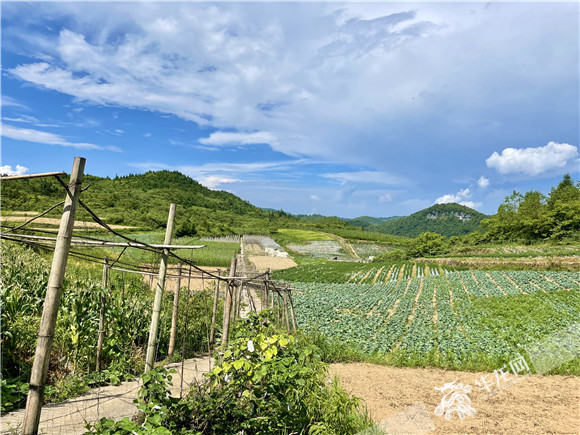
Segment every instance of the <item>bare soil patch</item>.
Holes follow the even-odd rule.
[[[486,390],[481,391],[474,381],[484,376],[493,380],[495,386],[495,375],[491,373],[474,373],[425,368],[400,368],[361,363],[350,364],[332,364],[330,370],[331,376],[339,376],[341,384],[346,391],[363,399],[374,420],[378,423],[404,411],[417,404],[424,403],[435,428],[428,433],[437,434],[456,434],[465,433],[488,434],[576,434],[580,433],[580,376],[546,376],[534,375],[527,377],[518,377],[519,382],[509,385],[501,384],[504,388],[489,398]],[[441,402],[443,393],[434,389],[455,380],[474,387],[469,395],[471,405],[478,414],[461,420],[454,413],[451,420],[435,416],[433,411]],[[395,433],[410,433],[402,428],[403,432],[395,431]]]
[[[198,272],[192,270],[192,276],[190,280],[188,278],[189,267],[182,266],[180,288],[188,287],[193,291],[201,291],[208,288],[212,290],[215,288],[215,279],[208,276],[202,278]],[[178,277],[177,279],[178,272],[177,267],[171,266],[168,267],[164,290],[167,291],[174,291],[177,289]],[[144,274],[143,278],[144,282],[150,286],[151,290],[155,290],[157,285],[157,275],[148,276]],[[213,274],[218,274],[218,268],[212,267],[201,267],[201,269]],[[224,267],[221,271],[223,276]]]
[[[248,260],[254,265],[256,269],[259,273],[264,272],[268,269],[273,270],[278,270],[291,268],[297,266],[297,264],[292,258],[282,257],[255,256],[254,256],[248,256]]]

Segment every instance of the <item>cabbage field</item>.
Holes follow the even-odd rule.
[[[371,284],[392,282],[401,279],[407,279],[416,277],[435,276],[443,275],[452,272],[452,267],[429,264],[419,262],[401,261],[393,262],[371,263],[342,262],[338,261],[304,265],[281,271],[277,271],[273,274],[274,279],[293,282],[304,282],[360,284]]]
[[[559,330],[567,327],[580,320],[580,272],[496,271],[459,271],[443,273],[433,276],[429,267],[418,268],[410,263],[386,265],[380,272],[370,267],[362,271],[348,284],[324,283],[292,283],[299,290],[294,298],[297,321],[301,327],[318,331],[334,341],[348,344],[367,355],[374,355],[390,363],[412,366],[435,366],[453,369],[476,370],[494,370],[524,352],[526,347]],[[580,357],[557,369],[556,373],[569,373],[580,374]],[[412,270],[416,278],[405,279],[405,270]],[[398,279],[386,278],[385,269],[390,269],[390,276],[398,275]]]

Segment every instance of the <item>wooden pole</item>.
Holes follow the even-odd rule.
[[[255,302],[253,296],[252,298],[251,290],[250,286],[246,286],[246,290],[248,297],[250,307],[250,311],[251,310],[257,313],[257,310]]]
[[[230,317],[232,309],[232,303],[233,283],[233,279],[230,279],[227,286],[225,304],[224,308],[223,331],[221,342],[222,345],[227,345],[228,341],[230,321]],[[230,274],[229,278],[235,277],[237,261],[236,256],[232,260],[230,270]]]
[[[297,329],[297,325],[295,317],[295,313],[293,305],[292,294],[291,296],[291,291],[288,287],[288,295],[290,311],[292,323],[293,330],[296,331]]]
[[[242,298],[243,294],[244,284],[242,283],[237,287],[236,292],[237,296],[236,297],[236,308],[234,316],[234,320],[240,317],[240,313]]]
[[[106,294],[108,287],[108,276],[109,270],[108,259],[104,258],[103,274],[102,279],[102,290],[100,304],[100,308],[99,325],[97,346],[96,359],[96,365],[95,370],[100,373],[101,367],[101,363],[102,349],[104,340],[105,328],[105,310]]]
[[[237,304],[238,290],[238,286],[233,285],[232,290],[232,305],[231,318],[231,322],[235,321],[237,312]]]
[[[164,289],[169,251],[168,249],[164,249],[162,254],[153,307],[146,358],[145,371],[146,372],[150,371],[154,367],[159,321],[162,302],[162,297]],[[164,244],[168,246],[171,242],[175,216],[176,204],[171,204],[169,212]]]
[[[290,323],[288,313],[287,295],[287,291],[285,289],[282,293],[283,309],[283,321],[286,325],[289,332],[290,330]]]
[[[57,238],[40,325],[39,332],[31,374],[24,421],[23,435],[37,435],[45,385],[54,333],[58,314],[58,310],[74,224],[77,206],[81,190],[81,185],[83,178],[86,159],[81,157],[75,157],[74,160]]]
[[[280,300],[280,294],[277,290],[276,295],[277,293],[276,302],[276,316],[278,323],[281,323],[281,319]]]
[[[172,356],[174,351],[175,345],[177,326],[178,307],[179,303],[179,297],[181,282],[181,264],[179,264],[177,270],[178,275],[177,280],[177,288],[174,294],[172,317],[170,336],[169,346],[168,351],[168,356]]]
[[[220,280],[216,278],[215,283],[214,299],[213,303],[212,316],[210,332],[209,341],[210,345],[215,343],[215,333],[217,317],[217,313],[219,298]],[[217,270],[218,276],[221,276],[221,270],[219,269]]]

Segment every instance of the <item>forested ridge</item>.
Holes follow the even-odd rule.
[[[483,231],[480,221],[488,216],[472,209],[458,204],[437,204],[419,211],[409,216],[389,220],[379,223],[370,224],[365,227],[367,230],[397,235],[411,237],[415,237],[424,232],[434,232],[448,237],[465,235],[475,231]]]
[[[153,230],[165,227],[170,203],[177,203],[176,226],[178,235],[189,235],[256,234],[267,234],[283,227],[299,227],[356,229],[347,223],[338,219],[326,218],[319,222],[306,222],[281,210],[275,211],[262,209],[228,192],[209,189],[187,176],[177,171],[169,171],[165,170],[112,178],[104,178],[85,174],[83,183],[84,191],[81,198],[100,217],[110,224],[125,225],[147,230]],[[2,208],[4,212],[19,211],[30,211],[41,212],[64,199],[63,189],[54,178],[36,178],[30,179],[3,181],[2,186]],[[89,215],[80,208],[78,216],[78,220],[90,220]],[[63,176],[63,181],[68,182],[68,176]],[[54,213],[61,212],[58,207]]]

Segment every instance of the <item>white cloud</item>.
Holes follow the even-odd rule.
[[[277,142],[275,136],[270,133],[266,132],[243,133],[241,132],[223,132],[220,131],[212,133],[208,138],[199,139],[199,143],[206,145],[220,146],[239,145],[262,144],[276,144]]]
[[[233,178],[228,178],[217,176],[206,176],[208,177],[203,177],[198,180],[201,184],[211,189],[215,189],[221,185],[226,184],[237,183],[242,182],[242,180]]]
[[[481,202],[465,201],[460,201],[459,204],[470,208],[475,209],[479,207],[481,207],[482,203]]]
[[[23,109],[28,109],[29,111],[29,108],[15,99],[7,96],[6,95],[2,95],[2,106],[6,107],[8,106],[17,107]]]
[[[317,195],[310,195],[310,199],[313,200],[320,200],[321,198]]]
[[[379,171],[358,171],[356,172],[327,173],[320,175],[323,177],[337,180],[343,182],[371,183],[389,185],[396,185],[405,183],[406,180],[398,176]]]
[[[488,187],[490,183],[489,179],[482,175],[477,181],[478,186],[484,189]]]
[[[392,197],[389,193],[385,193],[387,194],[381,195],[379,197],[379,202],[383,203],[384,202],[388,202],[392,201]]]
[[[148,132],[143,135],[143,136],[147,138],[151,137],[152,135],[152,133]]]
[[[551,141],[546,146],[533,148],[505,148],[500,155],[495,151],[486,161],[487,166],[495,169],[501,174],[505,174],[520,173],[533,176],[541,174],[552,170],[565,168],[571,162],[578,158],[578,147],[565,143],[558,143]]]
[[[32,124],[38,127],[58,127],[58,125],[52,124],[43,124],[37,119],[31,116],[25,115],[19,115],[19,117],[18,118],[6,117],[2,117],[3,122],[4,121],[15,122]]]
[[[0,174],[13,176],[14,175],[21,175],[26,174],[29,170],[29,169],[25,167],[17,164],[14,170],[11,165],[3,165],[1,166],[0,167]]]
[[[435,200],[434,204],[440,204],[455,203],[471,208],[481,207],[482,203],[481,202],[467,201],[465,200],[471,197],[471,192],[469,188],[465,188],[460,190],[457,194],[447,194],[440,197]]]
[[[94,150],[106,150],[120,152],[120,148],[113,146],[104,146],[88,143],[74,143],[69,141],[58,135],[52,133],[36,130],[19,128],[4,124],[2,126],[2,136],[17,140],[44,144],[53,145],[57,145],[81,149]]]
[[[435,200],[435,204],[457,203],[461,203],[462,200],[471,196],[471,192],[469,188],[461,189],[457,194],[447,194],[440,197]]]

